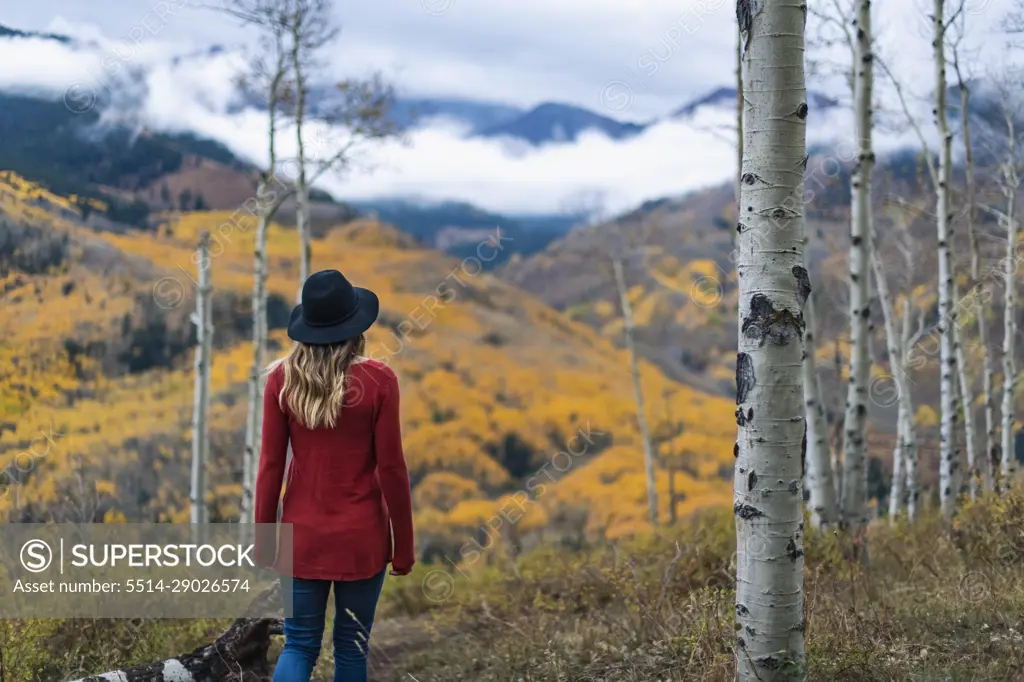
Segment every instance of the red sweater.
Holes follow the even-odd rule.
[[[410,569],[414,562],[414,538],[409,480],[401,442],[398,380],[392,370],[380,361],[366,360],[350,365],[346,379],[347,391],[337,427],[310,430],[298,424],[288,409],[279,408],[279,396],[283,381],[283,367],[277,367],[269,374],[265,390],[262,444],[255,492],[255,521],[259,524],[276,524],[289,438],[293,454],[284,496],[281,523],[292,524],[293,538],[292,575],[303,579],[354,580],[371,577],[385,568],[389,560],[396,569]],[[256,555],[261,553],[258,539]]]

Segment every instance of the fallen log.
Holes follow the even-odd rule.
[[[271,674],[267,657],[271,635],[282,634],[282,621],[277,618],[246,619],[240,617],[212,643],[183,656],[83,678],[73,682],[265,682]]]
[[[276,582],[255,598],[242,618],[236,619],[230,627],[212,643],[198,648],[192,652],[178,657],[124,669],[81,678],[72,682],[264,682],[270,678],[271,672],[267,658],[271,636],[283,634],[280,583]]]

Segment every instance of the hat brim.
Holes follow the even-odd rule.
[[[379,314],[379,299],[375,293],[367,289],[354,287],[357,298],[357,310],[351,317],[337,324],[328,326],[310,326],[302,319],[302,304],[297,305],[292,312],[287,331],[291,340],[312,345],[327,345],[340,343],[366,332],[375,322]]]

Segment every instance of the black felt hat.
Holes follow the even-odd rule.
[[[313,345],[326,345],[340,343],[364,333],[375,321],[379,312],[379,299],[371,290],[355,287],[338,270],[326,270],[312,274],[304,283],[301,297],[302,303],[293,310],[288,327],[288,335],[292,340]]]

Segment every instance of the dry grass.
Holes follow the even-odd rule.
[[[470,680],[505,682],[660,682],[664,680],[730,680],[733,676],[734,611],[732,521],[727,514],[709,513],[695,520],[693,526],[580,554],[551,551],[533,553],[513,565],[455,574],[450,582],[424,572],[417,583],[390,595],[385,607],[412,610],[450,594],[440,607],[431,608],[427,619],[436,636],[431,646],[415,646],[406,651],[390,649],[387,682]],[[840,538],[833,534],[808,533],[806,572],[807,649],[810,680],[980,681],[1024,679],[1024,494],[1016,493],[1005,500],[990,499],[963,509],[950,533],[935,517],[922,520],[916,526],[879,524],[870,531],[871,566],[854,565],[842,559]]]

